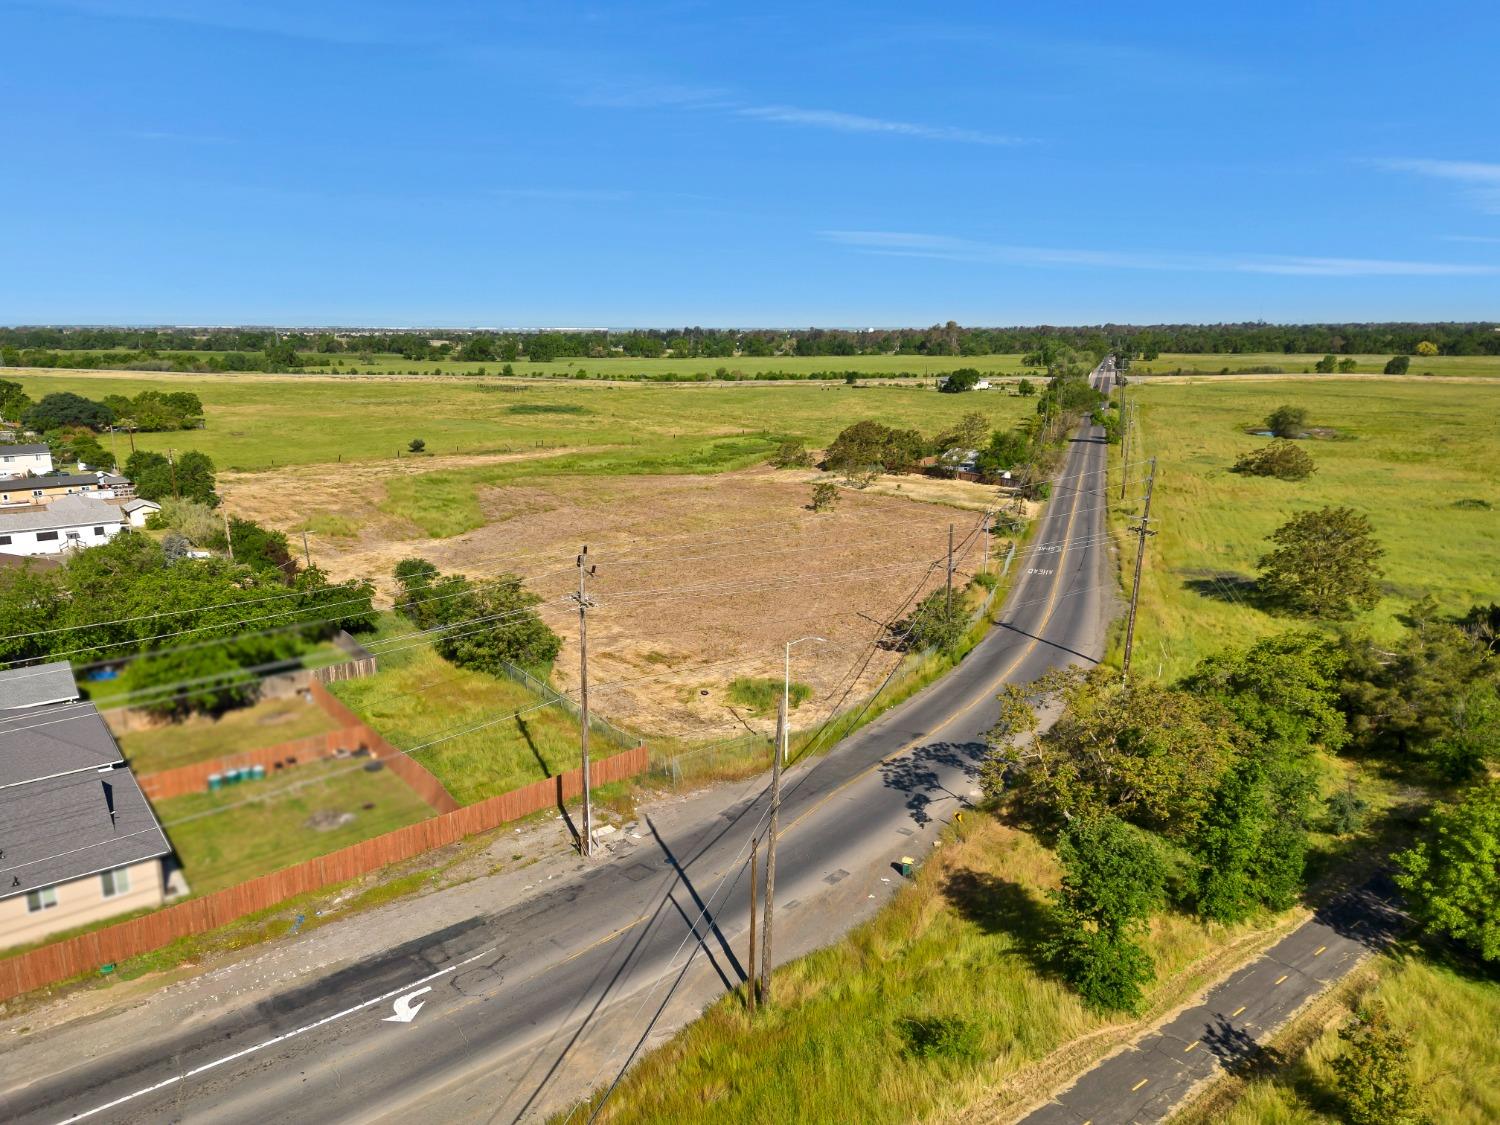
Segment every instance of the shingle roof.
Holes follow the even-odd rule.
[[[50,453],[50,447],[45,444],[18,444],[0,443],[0,455],[24,454],[33,455],[43,453]]]
[[[79,694],[69,661],[62,660],[31,666],[0,671],[0,710],[7,711],[78,699]]]
[[[0,892],[1,899],[170,853],[171,847],[130,770],[118,768],[54,778],[0,791]]]
[[[49,505],[35,510],[0,512],[0,534],[18,531],[44,530],[86,525],[124,522],[118,506],[86,496],[73,494],[60,497]]]
[[[24,787],[27,783],[60,775],[111,766],[123,760],[117,744],[94,705],[86,702],[70,702],[6,712],[0,720],[0,793],[13,786]]]
[[[137,497],[129,500],[120,505],[121,509],[128,513],[132,513],[143,508],[150,508],[154,510],[161,510],[161,504],[152,500]]]
[[[17,489],[53,488],[58,487],[83,485],[100,486],[100,478],[94,474],[48,474],[26,477],[11,478],[0,482],[0,488]]]

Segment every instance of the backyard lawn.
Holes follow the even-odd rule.
[[[314,735],[335,729],[336,724],[315,704],[296,696],[286,699],[268,700],[227,712],[216,718],[200,715],[153,729],[115,736],[128,762],[138,773],[150,773]]]
[[[1140,411],[1142,442],[1132,447],[1131,458],[1156,456],[1159,472],[1152,516],[1157,535],[1148,547],[1135,654],[1138,669],[1171,678],[1232,639],[1238,642],[1304,622],[1270,614],[1255,606],[1253,580],[1268,534],[1296,513],[1328,505],[1349,506],[1368,516],[1384,549],[1384,596],[1375,610],[1356,619],[1381,633],[1395,630],[1395,616],[1429,592],[1448,614],[1500,599],[1500,446],[1495,436],[1500,386],[1421,383],[1414,381],[1219,383],[1203,380],[1188,384],[1147,385],[1131,390]],[[1313,477],[1298,483],[1229,472],[1238,455],[1267,442],[1244,431],[1284,402],[1307,409],[1309,425],[1338,430],[1338,439],[1300,442],[1318,465]]]
[[[390,741],[427,767],[460,803],[468,804],[577,767],[580,760],[578,723],[558,705],[539,706],[539,695],[512,680],[457,668],[424,645],[381,659],[381,670],[374,676],[332,685],[332,691]],[[596,735],[591,744],[591,760],[607,757],[626,748]]]
[[[244,783],[211,793],[191,794],[154,803],[155,809],[184,868],[189,887],[195,895],[206,894],[333,851],[432,816],[432,810],[406,784],[388,770],[368,771],[364,760],[331,760],[303,766],[263,781]]]

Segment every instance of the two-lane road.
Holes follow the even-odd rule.
[[[94,1121],[332,1122],[377,1120],[514,1121],[552,1112],[613,1077],[661,1010],[657,1032],[676,1025],[743,978],[746,944],[748,840],[767,810],[763,786],[737,804],[703,802],[703,814],[644,821],[640,840],[624,841],[609,861],[581,870],[521,905],[464,919],[267,1000],[201,1022],[132,1036],[126,1012],[108,1049],[85,1055],[68,1025],[6,1049],[0,1088],[0,1118],[13,1122]],[[1106,448],[1101,431],[1085,423],[1074,438],[1061,476],[998,626],[954,671],[812,763],[796,766],[787,774],[777,875],[778,960],[834,940],[886,899],[895,885],[890,862],[904,853],[919,856],[970,793],[1002,684],[1029,681],[1060,664],[1094,660],[1102,651],[1114,585],[1105,532]],[[379,926],[379,911],[338,925]]]

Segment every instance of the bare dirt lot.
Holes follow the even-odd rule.
[[[311,535],[313,560],[336,579],[369,576],[389,595],[393,564],[414,555],[478,579],[512,571],[546,599],[542,614],[565,640],[553,679],[566,690],[577,683],[576,613],[565,598],[578,585],[574,557],[585,542],[598,570],[589,587],[597,606],[589,617],[591,697],[596,711],[634,730],[692,738],[721,737],[773,725],[773,714],[747,714],[729,701],[727,687],[737,676],[780,676],[783,643],[812,633],[828,640],[794,649],[793,678],[811,686],[814,694],[794,715],[794,726],[810,726],[845,690],[852,663],[921,582],[924,592],[943,583],[943,568],[927,569],[945,554],[950,523],[960,543],[976,524],[980,485],[901,478],[865,491],[843,490],[835,512],[813,513],[806,507],[816,471],[756,469],[713,475],[548,478],[481,490],[486,526],[453,538],[426,539],[378,509],[385,489],[368,467],[328,465],[285,472],[222,475],[228,510],[294,534],[309,519],[352,529],[352,535]],[[865,669],[856,692],[873,686],[898,656],[883,652]],[[958,560],[956,583],[963,583],[979,564],[981,548],[976,535]],[[423,461],[420,470],[463,468],[473,458],[447,457]]]

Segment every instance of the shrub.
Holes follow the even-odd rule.
[[[927,1059],[939,1057],[965,1061],[978,1060],[981,1047],[981,1031],[977,1025],[961,1018],[933,1016],[929,1017],[905,1017],[896,1021],[897,1029],[905,1041],[906,1054],[916,1058]]]
[[[418,438],[414,438],[408,444],[408,450],[413,453],[422,453],[425,449],[425,440]]]
[[[782,679],[771,677],[739,677],[732,681],[728,690],[729,699],[737,705],[757,713],[775,712],[782,695],[784,685]],[[809,685],[795,681],[790,684],[788,692],[790,706],[794,709],[812,697],[812,690]]]
[[[1412,1041],[1410,1035],[1390,1022],[1383,1006],[1376,1004],[1362,1011],[1339,1031],[1339,1039],[1346,1045],[1344,1051],[1330,1062],[1343,1104],[1343,1118],[1351,1125],[1422,1125],[1427,1120],[1420,1110],[1418,1089],[1413,1082],[1409,1070]]]
[[[807,467],[813,462],[810,454],[802,442],[794,440],[789,440],[781,443],[771,458],[771,464],[778,469]]]
[[[1305,409],[1285,404],[1276,409],[1266,418],[1265,423],[1273,436],[1279,438],[1291,438],[1300,436],[1303,432],[1307,415]]]
[[[1284,439],[1277,439],[1261,449],[1243,454],[1232,467],[1233,472],[1251,475],[1267,476],[1282,480],[1300,481],[1305,479],[1315,471],[1315,465],[1310,455],[1292,442]]]
[[[1390,375],[1407,375],[1410,363],[1410,356],[1404,355],[1398,355],[1393,357],[1384,365],[1384,373]]]
[[[812,497],[810,507],[815,512],[830,510],[836,506],[839,498],[838,486],[832,482],[825,481],[815,483],[812,488]]]

